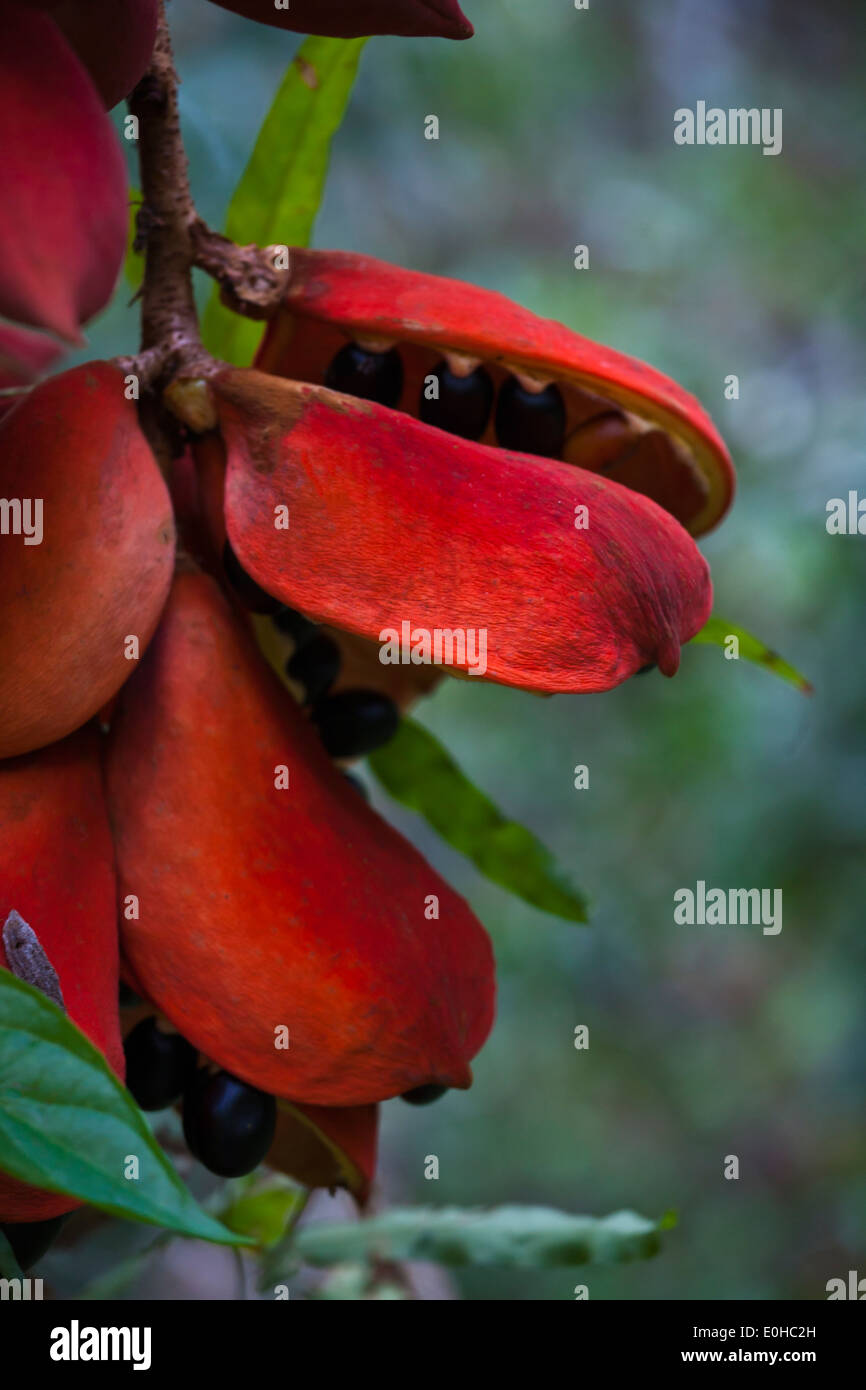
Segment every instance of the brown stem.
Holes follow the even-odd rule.
[[[139,234],[145,245],[145,268],[142,295],[142,365],[157,374],[168,363],[190,375],[204,375],[214,368],[201,343],[191,277],[194,258],[190,228],[196,217],[189,188],[188,165],[180,130],[177,99],[178,78],[174,66],[164,0],[160,0],[157,36],[149,69],[129,98],[129,111],[139,119],[139,155],[144,206],[139,215]]]
[[[191,275],[194,266],[202,268],[220,283],[223,302],[236,312],[258,320],[273,315],[285,293],[289,278],[287,247],[239,246],[207,227],[197,215],[189,187],[188,163],[181,135],[177,98],[178,78],[174,65],[164,0],[160,0],[157,35],[149,69],[129,98],[129,110],[139,120],[139,158],[143,199],[137,218],[136,245],[145,251],[145,267],[141,292],[142,314],[141,353],[117,360],[123,371],[135,373],[146,388],[158,388],[168,409],[196,433],[216,426],[214,408],[204,381],[224,366],[207,352],[201,341]]]
[[[272,246],[261,248],[253,244],[240,246],[210,228],[197,217],[190,227],[195,265],[210,274],[220,285],[222,302],[235,312],[253,319],[266,319],[274,313],[285,295],[290,276],[287,247]]]

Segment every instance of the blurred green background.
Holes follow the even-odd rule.
[[[467,44],[377,38],[367,45],[346,122],[338,135],[314,244],[351,249],[491,287],[672,374],[707,405],[735,455],[741,486],[732,514],[703,544],[714,571],[717,610],[775,646],[815,682],[812,699],[711,647],[688,648],[673,683],[654,673],[607,695],[538,699],[496,686],[449,681],[418,711],[478,784],[544,840],[597,905],[588,929],[536,913],[491,885],[379,792],[375,800],[468,898],[493,935],[499,966],[499,1014],[494,1036],[477,1061],[475,1088],[420,1111],[397,1102],[384,1106],[381,1185],[389,1203],[543,1203],[598,1216],[627,1205],[651,1217],[675,1207],[680,1217],[659,1258],[633,1267],[510,1274],[488,1269],[458,1273],[452,1287],[469,1299],[569,1299],[582,1281],[593,1299],[823,1299],[827,1279],[866,1268],[864,831],[866,827],[866,539],[825,533],[826,501],[866,485],[864,395],[864,11],[845,0],[793,5],[783,0],[610,0],[578,13],[570,0],[465,0],[477,37]],[[199,0],[171,3],[194,193],[203,216],[219,227],[261,121],[299,38],[250,24]],[[701,99],[709,105],[783,108],[784,151],[773,159],[753,147],[675,147],[672,113]],[[712,886],[782,888],[785,927],[775,938],[753,927],[676,927],[672,894],[702,877]],[[119,299],[90,335],[89,357],[134,349],[137,315]],[[574,244],[590,245],[590,270],[573,270]],[[573,790],[574,764],[590,765],[590,789]],[[424,1156],[439,1155],[440,1181],[423,1180]],[[740,376],[740,400],[724,400],[724,377]],[[590,1026],[590,1050],[573,1049],[576,1025]],[[440,141],[424,140],[426,115],[440,117]],[[723,1179],[728,1154],[740,1157],[740,1180]]]

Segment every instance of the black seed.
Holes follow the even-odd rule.
[[[166,1033],[156,1026],[156,1018],[147,1018],[138,1023],[127,1036],[124,1043],[126,1062],[126,1086],[141,1109],[147,1111],[164,1109],[177,1101],[195,1071],[197,1052],[188,1041],[176,1033]]]
[[[526,390],[515,377],[511,375],[503,384],[500,390],[496,409],[495,426],[498,441],[501,446],[521,452],[551,457],[561,456],[565,437],[566,415],[564,402],[558,387],[552,384],[537,394]]]
[[[312,638],[318,630],[315,624],[311,622],[295,610],[287,607],[283,607],[273,615],[273,624],[281,633],[292,638],[299,648]]]
[[[325,374],[325,385],[330,389],[392,407],[396,406],[401,397],[403,385],[403,367],[400,355],[396,348],[383,352],[370,351],[354,343],[347,343],[335,356]]]
[[[422,388],[419,406],[419,414],[422,421],[469,440],[479,440],[486,429],[493,401],[494,389],[492,379],[483,367],[479,367],[467,376],[458,376],[450,370],[446,362],[442,360],[431,374],[439,381],[439,398],[432,400],[426,398],[426,383]]]
[[[430,1084],[417,1087],[402,1094],[402,1100],[414,1105],[425,1105],[433,1103],[443,1096],[449,1088],[445,1086],[434,1084]]]
[[[381,693],[370,690],[346,690],[320,700],[312,707],[312,717],[326,751],[333,757],[363,756],[386,744],[396,733],[399,722],[399,713],[393,701]]]
[[[349,772],[344,772],[344,776],[347,781],[353,788],[365,801],[369,802],[370,796],[367,788],[361,780]]]
[[[119,1007],[131,1007],[139,1004],[143,1002],[137,994],[121,979],[119,982]]]
[[[55,1218],[37,1222],[10,1223],[0,1226],[0,1230],[9,1242],[18,1265],[25,1272],[42,1258],[59,1233],[66,1219],[65,1214]]]
[[[184,1134],[191,1153],[212,1172],[223,1177],[239,1177],[251,1172],[264,1158],[273,1140],[276,1121],[276,1099],[223,1071],[213,1075],[201,1070],[193,1079],[184,1094],[183,1115]]]
[[[325,694],[337,679],[341,663],[340,650],[335,641],[326,634],[321,632],[313,637],[291,656],[286,666],[287,675],[302,685],[306,692],[306,703],[311,704]]]
[[[261,615],[273,615],[283,607],[280,601],[267,594],[242,567],[229,542],[226,541],[223,552],[223,566],[226,577],[244,606],[252,612]]]

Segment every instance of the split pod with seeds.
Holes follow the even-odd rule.
[[[642,362],[584,338],[556,322],[540,318],[498,294],[468,284],[408,270],[351,253],[299,250],[292,252],[292,281],[282,308],[269,327],[255,364],[258,370],[355,394],[351,388],[358,369],[339,370],[347,349],[381,363],[384,395],[381,402],[417,417],[438,417],[446,431],[453,415],[460,426],[465,395],[473,395],[476,415],[470,434],[486,444],[557,458],[603,474],[659,502],[695,536],[708,531],[722,518],[733,497],[734,473],[727,449],[702,406],[672,380]],[[433,408],[431,376],[438,378],[438,409]]]
[[[726,448],[699,402],[661,373],[481,289],[343,253],[296,251],[288,296],[267,330],[253,371],[225,371],[212,382],[226,452],[225,519],[229,540],[242,567],[268,593],[320,622],[373,641],[405,619],[428,631],[486,630],[488,679],[543,692],[603,690],[655,663],[668,676],[677,670],[680,646],[702,627],[711,609],[710,573],[693,540],[719,522],[733,497],[734,473]],[[275,507],[288,507],[290,528],[274,527]]]

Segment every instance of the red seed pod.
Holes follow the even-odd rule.
[[[158,8],[157,0],[21,0],[31,7],[47,11],[83,64],[107,107],[111,108],[130,93],[148,67],[155,40]]]
[[[111,294],[125,254],[128,218],[125,162],[116,136],[86,70],[49,16],[14,0],[0,0],[0,27],[4,39],[0,51],[0,137],[5,195],[0,203],[0,314],[31,326],[46,329],[74,343],[81,340],[80,327],[105,305]]]
[[[107,363],[93,362],[45,381],[3,419],[0,429],[0,496],[13,504],[10,524],[0,543],[0,757],[8,757],[50,743],[83,724],[103,706],[130,675],[152,635],[170,585],[174,559],[174,527],[168,490],[139,426],[134,402],[125,399],[123,375]]]
[[[696,537],[716,525],[732,502],[734,471],[726,447],[701,404],[673,381],[646,364],[576,334],[559,323],[536,316],[501,295],[460,282],[408,270],[352,253],[292,250],[292,280],[282,309],[269,325],[254,365],[261,371],[359,394],[333,380],[335,357],[349,340],[378,353],[396,349],[402,364],[402,387],[397,406],[418,417],[429,381],[444,361],[458,378],[480,369],[491,381],[500,398],[480,442],[497,445],[503,392],[519,389],[507,422],[515,433],[514,408],[525,417],[519,436],[537,429],[545,440],[557,437],[556,456],[568,460],[587,421],[607,411],[625,412],[638,427],[657,429],[659,445],[627,484],[661,503]],[[543,407],[549,398],[551,410],[564,409],[564,420],[555,432]],[[576,455],[582,468],[608,467],[608,454],[595,465],[589,452]],[[530,452],[549,452],[519,443],[508,446]],[[532,411],[533,397],[541,397],[541,410]]]
[[[339,648],[339,673],[333,687],[334,693],[346,689],[373,689],[387,695],[404,713],[415,704],[419,697],[432,692],[442,678],[442,670],[429,666],[382,665],[379,644],[336,628],[325,628],[324,633]],[[195,544],[191,552],[208,573],[219,573],[218,557],[222,555],[226,539],[224,505],[226,461],[224,444],[216,430],[195,438],[192,448],[199,484],[193,498],[185,459],[182,471],[186,513],[194,512]],[[282,629],[278,621],[259,620],[256,624],[259,646],[277,671],[283,672],[296,649],[296,640]]]
[[[0,930],[15,912],[35,936],[57,979],[68,1016],[105,1055],[114,1072],[123,1077],[123,1058],[118,1019],[118,963],[116,890],[111,839],[103,799],[98,731],[92,724],[62,742],[35,753],[0,763]],[[40,1221],[70,1210],[78,1204],[66,1196],[40,1191],[0,1173],[0,1221]],[[8,931],[0,939],[0,964],[28,978],[27,939],[19,947]]]
[[[487,936],[465,904],[403,839],[371,810],[325,755],[307,721],[274,676],[212,579],[196,572],[179,573],[156,637],[140,668],[121,692],[110,735],[106,778],[122,895],[135,892],[141,905],[139,921],[122,921],[123,951],[148,998],[200,1052],[239,1079],[283,1100],[323,1106],[363,1106],[423,1084],[470,1085],[469,1064],[491,1027],[494,989],[492,954]],[[428,920],[424,910],[435,901],[438,917]]]
[[[707,565],[684,528],[656,503],[591,471],[462,440],[374,403],[248,371],[229,371],[213,381],[228,457],[226,508],[227,534],[242,565],[264,589],[326,623],[375,641],[407,624],[427,632],[485,633],[487,678],[537,691],[598,691],[613,687],[651,662],[671,676],[678,667],[680,646],[702,627],[710,613],[712,594]],[[274,528],[275,508],[288,508],[289,530]],[[453,667],[472,668],[457,647]]]

